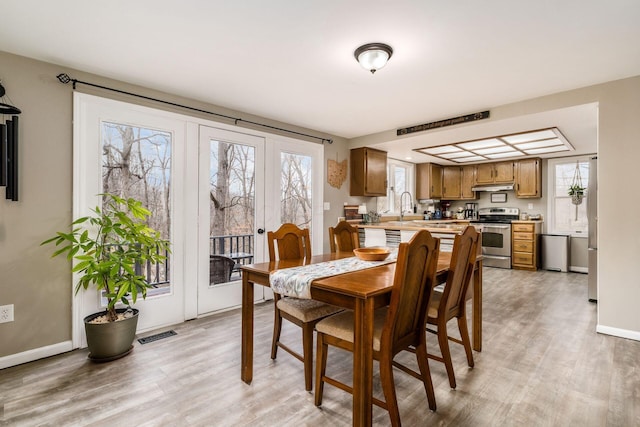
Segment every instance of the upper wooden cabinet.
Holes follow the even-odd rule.
[[[471,190],[475,183],[475,167],[472,165],[466,165],[464,166],[444,166],[442,169],[442,199],[447,200],[461,200],[476,199],[476,193]]]
[[[442,169],[442,198],[446,200],[457,199],[461,198],[461,168],[458,166],[444,166]]]
[[[472,200],[477,198],[477,193],[471,190],[475,184],[476,168],[471,165],[466,165],[461,167],[461,199]]]
[[[352,149],[350,155],[350,167],[351,171],[350,188],[350,196],[386,196],[387,192],[387,152],[366,147],[361,148]]]
[[[416,199],[442,199],[442,167],[439,165],[431,163],[416,164]]]
[[[537,158],[519,160],[516,164],[516,170],[515,189],[516,197],[521,198],[538,198],[542,197],[542,193],[541,189],[542,185],[541,178],[541,159]]]
[[[507,183],[514,183],[514,163],[510,161],[504,161],[506,162],[488,163],[480,164],[476,165],[476,184],[482,184]]]

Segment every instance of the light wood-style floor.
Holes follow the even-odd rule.
[[[275,363],[269,356],[273,310],[271,302],[256,306],[254,381],[250,386],[240,381],[240,311],[236,310],[173,326],[178,335],[137,347],[128,357],[106,364],[94,364],[87,360],[87,350],[80,350],[0,371],[0,425],[33,426],[47,425],[76,426],[346,426],[351,424],[351,396],[327,384],[322,408],[314,407],[312,394],[304,391],[302,364],[281,350]],[[452,343],[458,388],[450,390],[443,364],[430,361],[438,408],[435,413],[428,410],[424,389],[417,380],[399,371],[395,375],[402,421],[405,426],[447,425],[462,426],[640,426],[640,342],[595,334],[596,306],[587,301],[587,276],[573,273],[533,272],[484,268],[484,351],[475,354],[475,368],[468,369],[462,347]],[[340,378],[350,379],[351,359],[349,354],[331,348],[328,368]],[[301,343],[300,330],[285,323],[283,335],[290,342]],[[387,412],[374,406],[374,425],[389,425]],[[429,334],[430,352],[438,349],[435,337]],[[407,363],[412,361],[413,354],[400,357]],[[375,392],[381,396],[376,377],[374,381]]]

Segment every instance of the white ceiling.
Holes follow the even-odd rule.
[[[297,0],[112,0],[99,2],[83,0],[5,0],[1,3],[0,50],[50,62],[315,130],[322,136],[330,134],[351,138],[486,110],[499,105],[640,74],[640,0],[545,0],[522,2],[510,0],[412,0],[408,1],[354,0],[301,1]],[[413,148],[557,125],[573,145],[585,152],[595,152],[595,121],[588,123],[580,113],[596,115],[595,105],[571,111],[566,110],[512,120],[426,132],[383,145],[396,159],[410,156]],[[352,54],[359,45],[381,41],[392,46],[395,53],[386,67],[373,75],[359,67]],[[577,134],[592,135],[576,140]]]

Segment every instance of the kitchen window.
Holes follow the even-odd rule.
[[[379,213],[394,213],[399,214],[401,209],[406,212],[412,210],[415,202],[415,187],[414,183],[415,169],[414,164],[392,159],[388,159],[387,164],[387,197],[378,197],[376,206]],[[400,207],[400,199],[403,192],[410,191],[412,198],[404,197],[405,206]]]
[[[587,237],[588,233],[587,202],[589,195],[588,187],[589,167],[589,156],[554,159],[548,159],[548,192],[549,196],[547,228],[549,234],[568,234],[574,237]],[[576,161],[579,168],[582,185],[586,190],[581,204],[574,206],[568,193],[576,171]]]

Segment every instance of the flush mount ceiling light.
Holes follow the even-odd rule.
[[[370,43],[359,47],[355,50],[354,55],[356,59],[361,65],[365,69],[369,70],[372,74],[385,66],[387,62],[393,54],[393,49],[388,45],[381,43]]]
[[[476,162],[489,160],[513,158],[530,155],[540,155],[575,150],[561,133],[559,128],[550,128],[499,136],[477,140],[465,141],[440,146],[420,148],[413,150],[432,156],[458,163]]]

